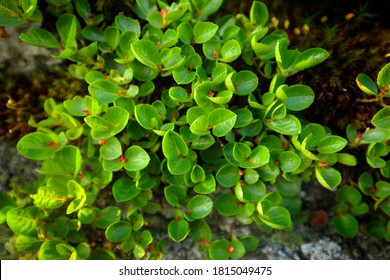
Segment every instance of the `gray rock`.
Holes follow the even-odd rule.
[[[23,186],[25,184],[34,182],[37,178],[37,169],[39,165],[33,161],[27,159],[20,155],[17,150],[14,143],[10,143],[0,138],[0,191],[9,190],[11,185],[14,184]]]
[[[342,250],[341,246],[335,242],[328,239],[329,238],[325,238],[319,240],[315,242],[306,243],[301,246],[301,250],[302,254],[306,259],[313,260],[345,260],[350,259],[350,256]]]

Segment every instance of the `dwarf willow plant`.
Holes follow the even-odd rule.
[[[119,13],[112,22],[106,22],[103,16],[94,12],[86,0],[47,1],[48,6],[56,5],[56,31],[33,27],[19,38],[27,44],[54,49],[53,57],[70,61],[69,72],[88,83],[88,92],[59,104],[48,98],[43,105],[48,117],[40,122],[29,121],[38,130],[25,136],[17,143],[17,149],[23,156],[41,163],[40,177],[30,195],[33,203],[22,206],[9,203],[1,207],[9,227],[17,234],[16,245],[20,250],[38,252],[38,259],[80,259],[115,258],[129,252],[136,258],[160,259],[162,248],[148,227],[148,216],[163,213],[168,220],[167,229],[169,237],[177,243],[190,237],[213,259],[237,259],[257,248],[258,240],[253,236],[238,237],[233,234],[221,239],[214,236],[209,223],[212,215],[234,218],[243,224],[256,224],[261,231],[293,228],[294,218],[299,217],[302,202],[299,193],[301,182],[316,178],[321,185],[333,191],[342,181],[341,174],[333,166],[338,163],[353,166],[357,158],[342,152],[348,140],[332,134],[327,127],[306,121],[300,113],[314,102],[315,94],[309,86],[301,84],[288,85],[285,78],[322,62],[330,55],[319,47],[302,51],[290,49],[287,35],[280,31],[272,31],[267,8],[262,2],[254,1],[248,17],[243,14],[221,16],[213,21],[207,19],[221,7],[222,0],[205,1],[183,0],[169,4],[165,1],[137,0],[131,14]],[[36,1],[2,1],[1,22],[18,24],[37,14]]]
[[[350,124],[347,128],[346,134],[352,148],[361,150],[365,157],[369,169],[361,174],[353,187],[346,186],[339,190],[337,195],[338,203],[335,207],[337,216],[333,221],[336,230],[341,234],[348,237],[353,237],[358,233],[359,225],[358,220],[354,217],[369,213],[369,207],[366,202],[362,202],[362,195],[372,198],[374,215],[367,226],[367,232],[373,236],[390,242],[390,184],[388,180],[390,177],[390,160],[387,158],[390,151],[389,139],[390,141],[390,108],[386,102],[390,96],[390,64],[386,64],[379,72],[375,82],[367,75],[362,73],[357,76],[356,81],[358,87],[370,98],[358,100],[362,102],[377,104],[380,109],[375,113],[371,120],[372,126],[366,128],[363,132],[358,130],[354,125]]]

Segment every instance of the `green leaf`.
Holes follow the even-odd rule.
[[[54,240],[48,240],[43,243],[40,248],[38,252],[38,259],[41,260],[64,260],[68,259],[66,255],[61,255],[59,251],[61,250],[57,250],[57,248],[61,249],[61,247],[56,247],[60,245],[66,245],[62,241],[53,239]]]
[[[237,117],[234,128],[239,128],[244,127],[250,124],[253,120],[253,115],[251,111],[249,109],[245,108],[241,108],[234,111],[234,112],[237,116]]]
[[[279,206],[272,206],[263,210],[264,206],[263,202],[259,202],[257,208],[260,214],[259,218],[260,216],[261,221],[272,228],[279,229],[286,229],[291,227],[292,223],[290,213],[285,207]]]
[[[303,85],[295,85],[287,87],[280,88],[276,92],[277,97],[281,99],[285,102],[287,109],[294,111],[300,111],[305,109],[309,107],[313,103],[315,96],[314,92],[309,86]],[[280,90],[285,94],[285,98],[280,95]]]
[[[169,95],[171,98],[180,102],[187,102],[191,100],[191,98],[190,96],[184,88],[182,87],[176,86],[178,87],[171,87],[169,90]]]
[[[276,188],[280,193],[281,194],[286,197],[292,197],[297,195],[300,189],[301,185],[301,183],[299,179],[297,179],[293,181],[289,181],[282,177],[282,176],[278,176],[275,182],[275,186]]]
[[[37,236],[38,233],[41,227],[43,226],[44,222],[43,220],[44,216],[41,211],[38,207],[28,207],[26,208],[14,208],[7,212],[7,223],[9,227],[14,233],[22,235],[31,236]]]
[[[122,150],[120,141],[115,137],[111,137],[103,142],[99,150],[101,155],[103,159],[110,160],[111,160],[118,158],[121,154],[122,156]]]
[[[101,229],[105,229],[113,223],[114,223],[120,220],[120,217],[121,211],[118,207],[114,206],[108,206],[97,213],[96,221],[95,223],[97,228]]]
[[[105,29],[103,34],[105,42],[114,50],[118,45],[120,41],[120,32],[118,28],[113,26],[110,26]]]
[[[61,39],[62,44],[64,48],[77,48],[76,35],[78,22],[75,16],[71,14],[64,14],[60,16],[56,22],[56,27],[59,35]]]
[[[88,2],[88,0],[75,0],[74,3],[76,9],[78,14],[87,22],[89,21],[89,17],[91,14],[91,8]]]
[[[239,166],[243,168],[258,168],[268,163],[270,158],[270,153],[267,147],[260,145],[259,145],[254,149],[253,149],[249,157],[243,161],[239,162]]]
[[[238,167],[228,164],[224,166],[220,169],[219,169],[216,175],[216,179],[220,185],[227,188],[235,186],[239,181],[241,177],[239,174],[239,170]]]
[[[206,42],[212,38],[216,33],[218,29],[218,25],[215,24],[211,22],[206,22],[198,21],[194,26],[193,30],[194,38],[194,42],[198,44],[202,44]]]
[[[250,12],[250,21],[253,25],[258,26],[262,26],[266,24],[268,20],[269,16],[269,14],[267,6],[263,3],[259,1],[254,1],[251,7]]]
[[[188,22],[182,22],[177,28],[177,32],[179,37],[182,42],[188,45],[190,45],[193,37],[193,30],[192,25]]]
[[[151,68],[158,69],[158,68],[160,64],[160,59],[159,50],[158,48],[152,41],[144,39],[140,40],[132,43],[131,46],[133,52],[138,61],[147,66]]]
[[[248,95],[251,93],[257,88],[258,84],[258,78],[256,74],[251,71],[248,70],[244,70],[237,73],[232,72],[227,78],[226,80],[226,84],[227,88],[234,92],[237,95],[243,96]]]
[[[119,242],[123,241],[128,238],[131,234],[132,230],[132,227],[129,222],[123,221],[119,221],[112,224],[106,229],[105,234],[106,237],[109,241],[114,242]]]
[[[283,151],[279,156],[280,167],[283,171],[288,172],[293,172],[298,169],[301,163],[301,159],[299,155],[292,151]]]
[[[255,237],[250,235],[248,236],[244,236],[240,238],[241,243],[243,244],[245,248],[245,252],[251,253],[249,252],[255,252],[257,249],[259,244],[259,240]]]
[[[203,195],[196,195],[193,197],[187,202],[186,207],[187,208],[186,212],[186,216],[193,220],[201,219],[209,215],[211,212],[213,208],[213,203],[212,199],[207,196]]]
[[[374,126],[378,128],[383,129],[390,130],[390,108],[383,108],[377,112],[374,116],[371,121]]]
[[[199,183],[205,180],[206,177],[205,172],[202,167],[198,165],[194,165],[194,166],[191,171],[190,178],[191,176],[191,181],[194,183]]]
[[[137,34],[140,35],[141,33],[141,29],[139,21],[126,16],[121,12],[115,18],[115,23],[122,32],[129,31],[133,31]]]
[[[88,225],[89,224],[93,223],[95,219],[95,214],[92,208],[89,208],[85,207],[81,209],[78,212],[77,216],[80,223]]]
[[[348,214],[344,214],[340,217],[335,217],[333,221],[333,225],[336,231],[343,236],[350,238],[352,238],[357,234],[358,230],[358,222],[352,215]]]
[[[327,136],[321,140],[318,144],[318,152],[322,154],[332,154],[337,152],[341,150],[347,145],[348,141],[342,137],[338,136],[330,135],[332,136]]]
[[[89,85],[88,89],[92,97],[93,97],[98,101],[104,103],[110,103],[114,101],[119,95],[120,88],[114,83],[112,81],[108,80],[96,80]]]
[[[337,195],[337,200],[340,202],[348,203],[354,205],[356,205],[360,203],[362,199],[362,195],[361,194],[357,189],[347,185],[342,188],[338,190]]]
[[[168,171],[169,170],[171,174],[176,175],[183,175],[190,171],[191,170],[193,165],[191,161],[187,158],[185,158],[178,156],[174,156],[176,157],[172,157],[168,158],[168,164],[167,162],[168,167]]]
[[[238,162],[241,162],[247,159],[251,154],[251,149],[247,144],[238,142],[239,143],[234,143],[233,151],[233,155],[234,159]]]
[[[362,73],[358,75],[356,79],[356,82],[358,86],[364,93],[372,95],[377,95],[378,93],[378,89],[376,84],[375,83],[368,75]]]
[[[214,13],[219,9],[223,2],[223,0],[211,0],[207,1],[191,1],[192,4],[196,7],[197,15],[201,18],[205,18],[210,15]]]
[[[61,207],[68,199],[68,195],[67,191],[60,187],[49,186],[45,186],[43,187],[39,187],[37,193],[35,194],[29,195],[34,199],[34,203],[37,207],[45,209],[56,209]]]
[[[209,117],[209,121],[210,125],[212,128],[213,133],[216,137],[220,137],[224,136],[234,127],[237,116],[236,114],[231,111],[227,109],[222,108],[218,108],[210,112]]]
[[[149,104],[137,104],[134,111],[137,122],[144,128],[148,130],[156,129],[160,128],[162,124],[159,118],[159,113],[157,109],[153,106]]]
[[[204,221],[204,219],[199,219],[201,220],[197,220],[190,222],[190,230],[189,234],[191,238],[197,242],[211,242],[212,238],[212,233],[210,227],[207,222]]]
[[[258,181],[252,184],[246,183],[248,184],[243,184],[239,183],[235,185],[235,193],[237,198],[242,202],[248,203],[249,202],[255,202],[259,201],[262,197],[264,197],[267,191],[266,188],[265,184],[260,180],[258,180]]]
[[[354,156],[349,154],[343,153],[337,153],[337,162],[338,162],[345,165],[350,166],[356,166],[358,163],[357,158]]]
[[[315,170],[315,175],[320,184],[326,188],[332,190],[338,186],[341,182],[342,178],[340,172],[335,169],[331,167],[327,167],[323,168],[316,167]]]
[[[104,41],[104,33],[99,27],[95,26],[86,26],[81,30],[81,34],[82,34],[84,38],[90,41],[95,42],[95,41],[100,42]]]
[[[196,193],[203,194],[209,194],[215,191],[216,186],[216,182],[214,177],[212,174],[208,174],[205,179],[201,182],[194,186],[194,190]]]
[[[126,126],[129,119],[129,115],[128,111],[122,108],[118,107],[109,107],[103,117],[97,116],[89,116],[84,118],[85,122],[92,128],[91,133],[92,137],[98,139],[107,139],[117,134],[123,130]]]
[[[181,203],[180,203],[186,196],[186,190],[182,187],[177,186],[173,185],[171,185],[164,188],[164,194],[166,199],[168,203],[169,204],[174,207],[180,207]]]
[[[239,210],[239,201],[236,196],[230,193],[222,193],[216,198],[215,203],[215,208],[221,216],[236,216]]]
[[[113,195],[116,202],[121,202],[128,201],[136,197],[140,192],[140,191],[135,185],[131,179],[124,177],[126,178],[121,178],[116,180],[113,185],[112,190]]]
[[[389,140],[390,140],[390,131],[389,129],[373,128],[365,132],[364,131],[361,141],[359,142],[363,144],[367,143],[371,143],[386,142]]]
[[[267,127],[281,134],[288,135],[295,135],[300,133],[301,131],[301,124],[298,118],[293,115],[287,114],[285,118],[278,120],[274,120],[266,121],[265,123]]]
[[[295,60],[294,62],[293,69],[295,71],[300,71],[314,66],[322,62],[328,58],[329,57],[329,53],[325,50],[320,48],[312,48],[307,50],[306,50],[299,55]]]
[[[150,157],[146,151],[140,147],[135,145],[134,145],[130,147],[125,151],[125,157],[126,161],[124,163],[124,168],[128,171],[138,171],[143,169],[147,167],[150,161]]]
[[[390,63],[387,63],[379,72],[377,78],[377,84],[379,87],[380,88],[383,86],[389,88],[390,82]]]
[[[185,142],[181,136],[177,133],[173,131],[168,131],[164,136],[162,142],[162,148],[164,156],[169,159],[170,158],[185,156],[188,154],[188,148]]]
[[[174,219],[168,223],[168,234],[172,240],[176,242],[180,242],[184,240],[186,238],[189,233],[189,223],[185,220],[184,219],[183,214],[178,210],[174,210]]]
[[[220,240],[217,240],[213,242],[210,246],[208,250],[209,251],[210,259],[215,260],[228,260],[229,258],[229,251],[230,243],[228,240],[224,239]]]
[[[59,138],[54,138],[50,135],[46,134],[42,132],[33,132],[22,137],[17,144],[17,149],[20,154],[27,158],[39,161],[47,159],[55,153],[59,145]]]
[[[59,47],[59,45],[56,39],[53,34],[46,30],[38,28],[32,28],[27,32],[29,33],[22,33],[19,37],[22,41],[28,44],[40,47],[49,48],[55,48]]]
[[[218,59],[221,61],[227,63],[233,62],[235,60],[240,56],[241,52],[241,47],[237,40],[233,39],[230,40],[224,43],[221,49],[221,57]]]

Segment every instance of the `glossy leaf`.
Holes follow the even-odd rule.
[[[176,157],[185,156],[188,154],[188,148],[185,142],[181,136],[177,133],[173,131],[168,131],[164,136],[162,142],[162,149],[165,157],[168,158],[172,158]]]
[[[219,60],[223,62],[228,63],[232,62],[238,58],[240,56],[241,52],[241,47],[237,40],[233,39],[230,40],[224,43],[221,49],[221,56]]]
[[[175,212],[174,210],[174,219],[168,223],[168,234],[172,240],[176,242],[180,242],[186,238],[189,233],[189,223],[185,220],[184,219],[183,215],[180,211],[176,210]]]
[[[294,111],[299,111],[303,110],[307,108],[313,103],[315,95],[313,91],[309,86],[303,85],[292,85],[294,86],[284,87],[280,90],[285,94],[285,98],[284,98],[279,95],[278,94],[278,90],[276,91],[276,95],[284,101],[286,105],[287,109]]]
[[[330,154],[335,153],[341,150],[347,145],[348,141],[340,136],[336,136],[332,135],[333,136],[327,136],[321,140],[318,144],[318,152],[324,154]]]
[[[231,111],[227,109],[222,108],[218,108],[210,112],[209,117],[209,121],[211,128],[212,126],[212,131],[215,136],[220,137],[224,136],[234,127],[237,116],[236,114]]]
[[[280,167],[281,169],[286,172],[293,172],[298,169],[301,163],[301,159],[299,155],[292,151],[284,151],[279,155]]]
[[[380,88],[383,86],[388,88],[390,84],[390,63],[387,63],[379,72],[377,78],[377,84]]]
[[[222,193],[216,198],[215,203],[215,208],[218,212],[220,214],[223,216],[234,216],[238,213],[239,209],[239,202],[235,195],[234,195],[230,193]]]
[[[276,120],[266,121],[265,124],[271,129],[279,133],[286,135],[292,135],[299,134],[301,131],[301,124],[297,117],[293,116],[294,115],[287,114],[286,117],[280,120]]]
[[[378,94],[378,90],[377,86],[373,80],[367,75],[362,73],[361,73],[357,76],[356,81],[356,82],[358,86],[364,93],[372,95],[376,95]]]
[[[133,145],[126,150],[124,155],[125,157],[124,168],[128,171],[138,171],[143,169],[146,168],[150,161],[150,157],[146,151],[142,148],[138,146],[134,145]]]
[[[149,104],[137,104],[134,111],[137,122],[144,128],[148,130],[157,129],[159,129],[162,124],[160,120],[159,119],[159,113],[157,109],[153,106]]]
[[[136,197],[140,192],[140,190],[138,189],[130,178],[120,178],[115,181],[112,188],[112,191],[115,201],[120,202],[128,201]]]
[[[114,83],[108,80],[96,80],[89,85],[88,89],[92,97],[93,97],[100,102],[106,103],[110,103],[114,101],[119,95],[119,92],[120,88]]]
[[[160,64],[160,57],[158,48],[155,44],[150,41],[145,39],[141,39],[141,40],[131,43],[131,47],[137,60],[148,67],[157,69]]]
[[[357,234],[358,230],[358,223],[357,221],[352,215],[348,214],[343,214],[343,215],[339,217],[339,216],[334,218],[333,223],[334,227],[338,233],[346,237],[351,238],[352,238]]]
[[[250,12],[250,20],[253,25],[257,26],[261,26],[266,24],[268,20],[269,14],[267,6],[263,3],[259,1],[254,1],[251,7]]]
[[[291,217],[289,211],[285,208],[281,206],[272,206],[268,208],[264,209],[263,210],[264,204],[260,201],[257,208],[260,214],[260,217],[261,221],[272,228],[279,229],[283,229],[290,228],[292,225]]]
[[[232,187],[240,180],[239,170],[238,167],[228,164],[229,165],[225,165],[217,172],[216,177],[216,181],[217,179],[218,183],[227,188]]]
[[[314,66],[324,61],[329,57],[329,53],[325,50],[320,48],[312,48],[307,50],[306,50],[299,55],[294,62],[293,69],[295,71],[300,71]]]
[[[132,231],[132,227],[129,222],[123,221],[119,221],[112,224],[106,229],[105,234],[106,237],[109,241],[114,242],[120,242],[124,240],[129,237]]]
[[[111,224],[116,222],[120,220],[120,217],[121,211],[118,207],[112,206],[108,206],[97,213],[96,220],[95,224],[97,228],[101,229],[105,229],[111,225]]]
[[[244,70],[237,73],[235,73],[231,75],[226,79],[226,86],[236,94],[241,96],[248,95],[256,89],[258,85],[258,78],[254,72],[248,70]]]
[[[383,108],[377,112],[374,116],[371,121],[374,126],[378,128],[383,129],[389,130],[390,128],[390,108]]]
[[[202,195],[196,195],[190,199],[186,205],[187,210],[186,211],[186,215],[191,219],[195,220],[203,218],[209,215],[213,208],[213,201],[208,196]]]
[[[28,207],[26,208],[14,208],[7,212],[7,223],[9,227],[14,233],[22,235],[31,236],[36,236],[40,228],[43,224],[43,220],[44,216],[41,211],[38,207]]]
[[[54,35],[52,34],[48,31],[43,29],[37,28],[32,28],[27,32],[29,33],[22,33],[19,37],[22,41],[28,44],[40,47],[49,48],[57,48],[59,45]]]
[[[335,169],[331,167],[319,168],[318,166],[315,170],[315,175],[320,184],[325,187],[331,190],[335,188],[340,184],[342,179],[341,176],[340,172]]]
[[[59,35],[61,39],[62,44],[64,48],[76,48],[77,46],[76,38],[77,26],[77,20],[75,16],[70,14],[64,14],[60,16],[56,22],[56,27]]]
[[[62,188],[58,187],[49,186],[45,186],[39,188],[36,194],[29,195],[34,199],[34,203],[37,207],[45,209],[56,209],[61,207],[64,203],[68,201],[68,195],[67,191]]]
[[[54,154],[56,150],[59,145],[59,139],[51,136],[42,132],[33,132],[22,137],[17,144],[17,149],[20,154],[27,158],[39,161],[39,160],[43,160],[48,158]]]
[[[211,22],[206,22],[198,21],[194,26],[193,30],[194,38],[194,42],[198,44],[201,44],[206,42],[212,38],[216,33],[218,29],[218,25],[215,24]]]
[[[121,154],[122,156],[122,150],[120,141],[115,137],[112,137],[104,141],[100,148],[100,153],[103,159],[110,160],[112,160],[118,158]]]

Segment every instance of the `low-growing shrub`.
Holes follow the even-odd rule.
[[[328,52],[320,47],[305,50],[291,49],[287,34],[280,30],[273,30],[267,7],[262,2],[254,1],[248,14],[228,14],[212,18],[222,5],[222,0],[203,1],[183,0],[169,4],[165,1],[139,0],[112,18],[94,10],[87,0],[46,1],[47,11],[56,18],[55,27],[41,28],[35,27],[20,35],[20,40],[32,45],[53,49],[53,56],[68,61],[70,74],[88,83],[88,92],[59,103],[50,98],[43,103],[47,118],[37,122],[31,119],[29,123],[36,131],[26,135],[16,145],[23,156],[41,163],[39,180],[27,191],[32,200],[24,205],[18,205],[4,193],[1,208],[2,218],[16,235],[16,245],[19,251],[36,252],[39,259],[112,259],[131,255],[137,259],[158,259],[163,257],[164,242],[155,238],[148,227],[150,218],[157,215],[167,221],[166,228],[168,236],[177,243],[191,237],[211,259],[238,259],[257,249],[258,239],[254,236],[239,236],[215,237],[210,225],[211,215],[230,217],[243,224],[254,224],[262,231],[291,228],[300,221],[302,199],[299,194],[301,183],[316,180],[325,188],[333,191],[343,182],[338,166],[356,166],[357,158],[343,150],[349,141],[333,133],[326,126],[305,120],[302,113],[315,100],[315,93],[310,86],[302,84],[286,85],[286,78],[322,62],[329,57]],[[342,235],[353,236],[357,225],[354,215],[365,214],[367,209],[358,189],[348,186],[339,190],[335,227]],[[0,25],[16,25],[43,19],[35,1],[7,1],[0,15]],[[383,162],[376,164],[388,151],[387,144],[366,140],[382,136],[380,142],[389,140],[386,111],[380,111],[372,123],[378,127],[363,133],[361,143],[371,143],[366,158],[382,169]],[[360,75],[359,80],[369,90],[374,90],[367,78]],[[376,223],[371,231],[383,236]],[[387,71],[385,82],[378,85],[387,87],[389,83]],[[345,228],[344,224],[353,224],[353,229]],[[355,132],[349,128],[349,140]],[[380,207],[388,210],[383,202]]]

